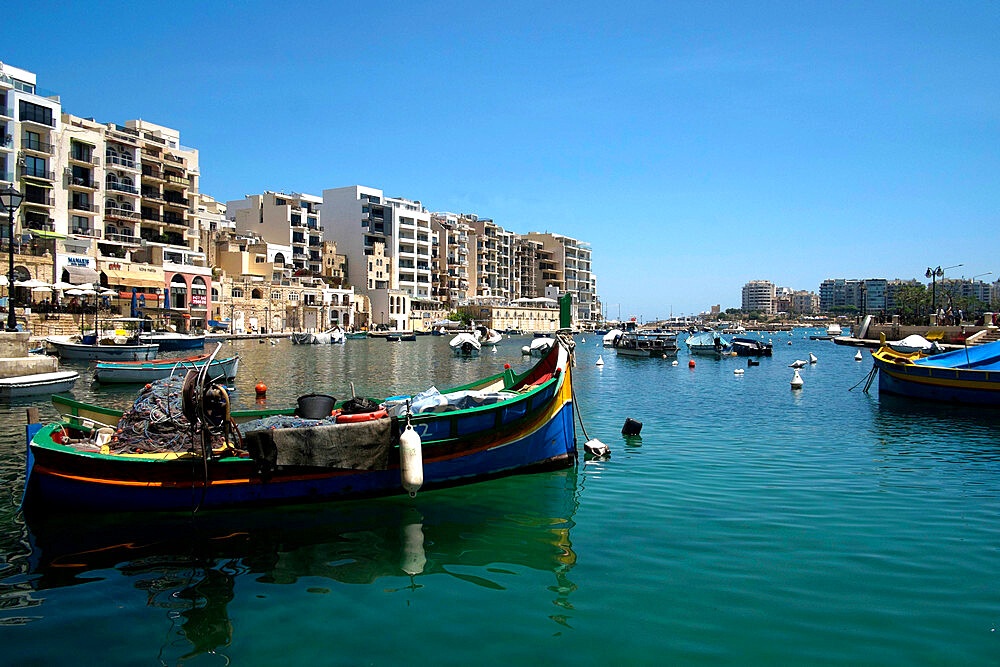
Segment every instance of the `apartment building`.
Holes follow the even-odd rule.
[[[790,312],[797,314],[813,314],[819,312],[820,297],[816,293],[803,290],[797,290],[792,292],[791,297],[791,305]]]
[[[238,233],[255,233],[269,243],[291,246],[291,256],[283,258],[299,276],[321,276],[323,271],[322,243],[324,239],[324,229],[321,218],[320,206],[322,202],[321,197],[300,193],[282,193],[268,191],[258,195],[247,195],[241,200],[226,201],[227,217],[232,221]]]
[[[325,239],[336,242],[338,250],[345,256],[349,283],[356,286],[359,293],[370,299],[372,325],[402,330],[409,328],[409,310],[411,299],[428,300],[433,298],[433,247],[438,240],[436,231],[432,229],[430,213],[418,201],[399,197],[386,197],[381,189],[355,185],[324,190],[321,208],[325,222]]]
[[[539,271],[535,275],[536,295],[554,297],[565,292],[572,294],[574,322],[592,322],[600,318],[600,314],[596,307],[596,297],[592,280],[592,250],[590,244],[561,234],[532,232],[526,235],[527,239],[539,242],[541,246],[538,252]],[[544,294],[536,294],[542,290]]]
[[[56,204],[55,189],[57,185],[56,168],[57,145],[61,126],[61,104],[58,96],[46,93],[37,87],[35,73],[5,64],[0,66],[0,187],[14,185],[25,196],[15,216],[15,234],[51,237],[57,233],[55,212]],[[2,225],[4,238],[9,233],[5,223]]]
[[[773,315],[776,311],[776,287],[772,282],[765,280],[753,280],[746,283],[742,289],[742,294],[741,309],[745,312],[759,312]]]
[[[541,242],[518,235],[515,240],[514,252],[518,279],[515,285],[515,299],[522,298],[535,298],[540,296],[538,287],[542,279],[542,272],[540,264],[540,255],[545,254],[552,255],[545,251]]]
[[[468,222],[467,216],[450,213],[434,213],[431,217],[431,229],[437,234],[436,255],[434,259],[436,269],[434,289],[435,298],[448,304],[453,307],[465,301],[470,295],[474,296],[474,289],[470,280],[470,235],[472,229]]]

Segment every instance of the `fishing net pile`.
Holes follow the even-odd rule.
[[[332,416],[322,419],[307,419],[292,415],[274,415],[269,417],[248,421],[238,425],[240,433],[244,435],[252,432],[259,431],[281,429],[310,427],[331,425],[336,423],[336,417]]]
[[[108,444],[111,453],[151,453],[200,451],[200,441],[192,438],[191,424],[183,414],[182,386],[184,379],[182,374],[159,380],[145,386],[129,409],[125,411],[119,421],[114,435]],[[212,435],[211,446],[215,448],[224,445],[223,436]]]

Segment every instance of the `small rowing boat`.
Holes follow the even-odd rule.
[[[79,377],[79,373],[72,371],[57,371],[48,373],[33,374],[0,379],[0,400],[43,394],[53,394],[71,390],[75,382]]]
[[[95,380],[101,383],[146,383],[165,378],[175,374],[183,375],[189,370],[200,370],[208,362],[210,355],[205,354],[182,358],[129,362],[97,362],[94,372]],[[209,367],[208,377],[221,380],[230,380],[235,378],[238,368],[238,355],[227,358],[214,360]]]

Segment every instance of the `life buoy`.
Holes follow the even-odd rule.
[[[341,414],[336,417],[336,423],[355,423],[369,421],[388,416],[385,408],[371,412],[354,414]]]

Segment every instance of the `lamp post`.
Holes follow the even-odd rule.
[[[8,317],[6,331],[16,331],[16,323],[13,300],[14,274],[14,213],[23,201],[23,194],[11,185],[0,191],[0,203],[8,212],[9,235],[8,272]]]
[[[937,314],[936,303],[936,279],[943,276],[945,270],[964,266],[964,264],[959,264],[942,268],[940,265],[935,268],[928,267],[925,273],[925,277],[932,278],[932,309],[933,315],[936,319]]]

